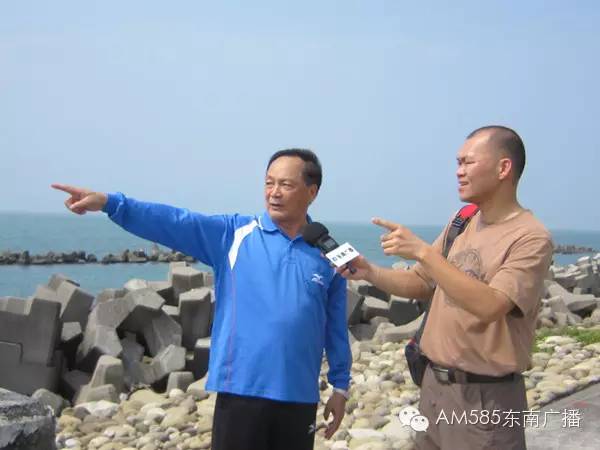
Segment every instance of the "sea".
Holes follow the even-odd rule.
[[[149,253],[154,243],[130,234],[112,222],[104,214],[92,214],[77,216],[72,214],[0,213],[0,251],[21,252],[27,250],[32,254],[45,254],[50,251],[59,252],[83,251],[95,254],[99,259],[108,253],[119,254],[126,249],[133,250],[143,249]],[[168,277],[168,263],[130,263],[108,265],[96,264],[68,264],[37,266],[0,265],[0,297],[11,296],[26,298],[34,293],[37,285],[46,284],[53,274],[60,273],[79,283],[83,289],[95,295],[106,288],[120,288],[129,280],[135,278],[159,281]],[[368,223],[323,222],[338,242],[349,242],[367,258],[382,266],[390,266],[400,258],[385,256],[379,246],[380,228]],[[600,249],[600,231],[551,230],[555,244],[574,245]],[[428,226],[408,226],[423,239],[431,243],[442,230],[444,224]],[[568,265],[589,254],[555,255],[555,264]],[[201,270],[211,270],[200,262],[193,265]]]

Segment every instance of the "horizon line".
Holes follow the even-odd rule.
[[[66,211],[35,211],[13,210],[0,210],[0,215],[5,214],[48,215],[70,217],[74,217],[74,214]],[[579,232],[600,233],[600,229],[578,228],[548,227],[549,231],[554,232]],[[352,225],[372,225],[370,221],[349,220],[329,219],[320,219],[322,221],[339,224]],[[444,227],[445,224],[407,224],[402,224],[409,228],[414,227]],[[97,218],[102,217],[102,211],[98,211],[97,214],[85,214],[89,218]]]

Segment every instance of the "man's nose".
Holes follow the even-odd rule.
[[[274,185],[272,188],[270,195],[273,197],[280,197],[281,195],[281,189],[279,185]]]

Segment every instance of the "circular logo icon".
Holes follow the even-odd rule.
[[[416,408],[412,406],[408,406],[404,408],[399,412],[399,418],[401,422],[404,426],[409,426],[411,425],[411,421],[415,416],[419,416],[421,414],[420,413],[417,408]]]
[[[425,416],[421,415],[416,415],[411,419],[410,423],[410,427],[415,431],[425,431],[427,430],[429,426],[429,422],[427,418]]]

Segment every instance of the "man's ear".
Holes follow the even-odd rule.
[[[316,184],[314,184],[309,186],[310,202],[311,203],[316,199],[318,192],[318,188]]]
[[[502,158],[499,162],[499,171],[498,176],[500,180],[503,180],[507,178],[512,176],[512,168],[513,170],[512,160],[509,158]]]

